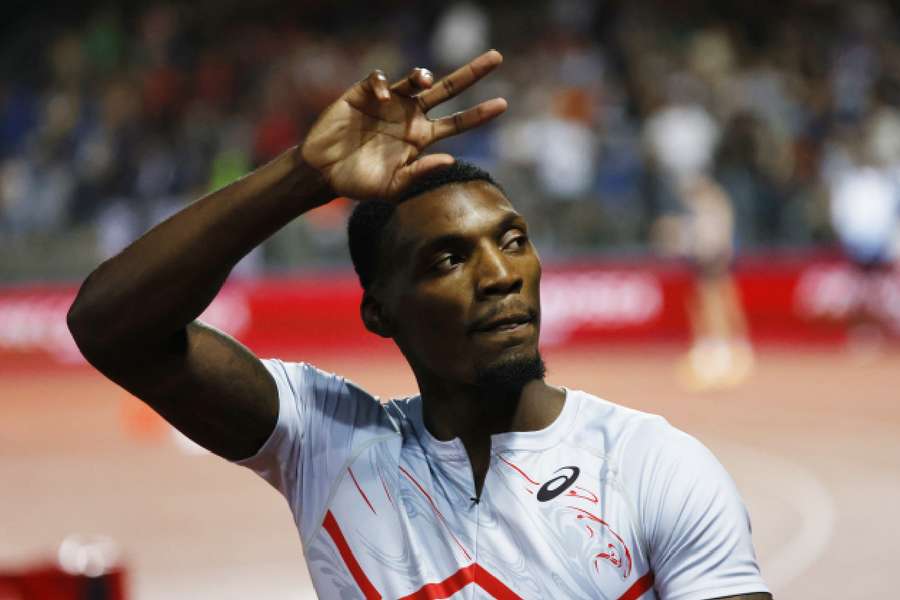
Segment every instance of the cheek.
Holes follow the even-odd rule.
[[[417,334],[430,337],[439,332],[450,332],[458,328],[463,328],[464,314],[462,306],[452,298],[448,298],[446,294],[435,294],[423,293],[405,302],[401,302],[399,316],[411,326],[408,334],[412,337],[417,337]]]
[[[536,290],[539,286],[542,274],[542,266],[539,260],[535,259],[535,261],[529,270],[529,280],[533,285]]]
[[[424,292],[400,304],[399,317],[404,325],[404,338],[414,345],[417,352],[429,355],[442,355],[452,351],[462,342],[465,335],[466,313],[464,304],[460,299],[445,293],[430,293]]]
[[[526,284],[526,288],[528,292],[539,300],[540,283],[542,274],[542,265],[536,256],[525,266],[524,271],[525,274],[524,279]]]

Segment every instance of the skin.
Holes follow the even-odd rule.
[[[538,352],[540,321],[539,289],[542,264],[528,236],[527,224],[499,189],[483,181],[442,186],[398,206],[388,228],[383,263],[397,266],[382,269],[379,282],[363,301],[363,318],[370,331],[393,338],[411,366],[423,397],[425,424],[438,439],[460,438],[467,450],[472,464],[476,493],[480,494],[490,457],[490,435],[501,432],[535,430],[548,426],[558,415],[564,403],[564,391],[536,379],[526,385],[520,396],[507,400],[476,385],[476,368],[535,356]],[[521,318],[528,322],[485,327],[501,318]]]
[[[85,280],[68,314],[68,327],[85,358],[102,373],[145,402],[189,438],[226,459],[235,460],[253,455],[268,437],[277,421],[278,402],[275,384],[256,356],[238,341],[196,320],[220,290],[231,269],[241,258],[291,220],[340,196],[389,199],[404,189],[418,176],[454,160],[447,154],[421,155],[430,144],[491,120],[506,109],[505,99],[491,99],[454,115],[432,121],[426,112],[476,83],[503,62],[500,53],[491,50],[435,83],[428,69],[417,69],[391,86],[379,70],[353,85],[318,118],[304,143],[234,183],[203,198],[147,232],[119,254],[104,262]]]
[[[274,428],[279,413],[275,384],[257,357],[236,340],[196,320],[220,289],[234,265],[256,246],[293,219],[340,196],[391,199],[428,171],[453,162],[447,154],[422,155],[433,142],[484,124],[506,110],[506,101],[497,97],[449,117],[432,120],[425,113],[479,81],[501,63],[502,55],[491,50],[435,83],[427,69],[416,69],[392,86],[379,70],[354,85],[323,112],[304,142],[244,178],[197,201],[153,229],[99,267],[85,280],[68,314],[68,327],[85,358],[106,376],[140,398],[191,439],[226,459],[237,460],[254,455]],[[390,245],[400,267],[363,299],[362,315],[369,330],[394,338],[413,368],[426,404],[426,425],[441,440],[459,436],[469,452],[476,479],[484,480],[492,433],[543,428],[559,414],[563,392],[538,381],[530,382],[512,402],[490,402],[473,384],[477,361],[503,360],[519,353],[536,352],[538,335],[540,262],[529,241],[516,241],[525,231],[524,221],[513,228],[500,227],[499,222],[513,210],[501,193],[480,183],[444,187],[399,206]],[[423,241],[452,232],[458,236],[460,259],[451,269],[428,275],[398,254],[412,244],[418,258]],[[534,323],[515,331],[475,333],[468,329],[484,317],[514,310],[532,311]]]

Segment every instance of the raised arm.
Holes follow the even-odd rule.
[[[69,328],[83,355],[102,373],[149,404],[178,429],[203,446],[231,461],[253,455],[272,431],[277,418],[278,402],[274,381],[252,352],[230,337],[196,320],[217,294],[233,266],[252,249],[296,217],[341,195],[357,198],[390,198],[404,189],[417,176],[454,160],[445,154],[419,156],[433,142],[481,124],[505,111],[506,103],[501,99],[489,100],[461,113],[430,121],[426,111],[476,82],[499,65],[503,57],[491,50],[433,85],[429,71],[420,68],[391,86],[378,70],[350,88],[321,115],[304,142],[247,176],[195,202],[145,234],[119,254],[100,265],[84,282],[68,315]]]

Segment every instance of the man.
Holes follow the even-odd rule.
[[[425,112],[475,83],[501,63],[501,54],[492,50],[435,84],[423,68],[390,86],[379,71],[353,86],[324,112],[303,143],[252,174],[184,209],[98,268],[84,284],[69,314],[69,326],[87,359],[111,379],[137,395],[188,436],[219,455],[256,470],[284,495],[292,508],[316,590],[324,598],[640,598],[768,598],[754,558],[746,512],[728,475],[702,446],[661,419],[607,403],[585,393],[546,385],[538,349],[540,261],[527,236],[527,225],[489,175],[442,154],[420,155],[434,141],[485,123],[505,111],[506,101],[494,98],[456,115],[429,121]],[[233,264],[292,218],[340,195],[364,199],[350,226],[352,254],[365,290],[360,312],[368,330],[395,340],[415,374],[422,395],[384,405],[348,381],[308,365],[259,360],[241,344],[195,320],[216,294]]]

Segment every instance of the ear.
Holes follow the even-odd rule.
[[[361,316],[366,329],[375,334],[387,338],[392,338],[393,334],[390,319],[385,313],[382,306],[374,296],[367,291],[363,295],[360,307]]]

